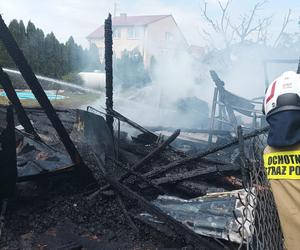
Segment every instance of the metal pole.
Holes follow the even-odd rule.
[[[109,128],[113,136],[113,124],[114,120],[112,116],[110,114],[113,109],[113,56],[113,51],[112,47],[113,43],[112,32],[112,22],[111,15],[110,13],[108,17],[105,21],[104,29],[105,31],[105,60],[106,82],[106,111],[108,115],[106,117],[106,121]]]

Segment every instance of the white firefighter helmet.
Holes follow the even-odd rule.
[[[273,81],[271,85],[268,88],[265,95],[263,106],[263,112],[267,117],[274,114],[282,111],[291,110],[300,110],[300,75],[292,71],[289,71],[284,73],[279,77]]]

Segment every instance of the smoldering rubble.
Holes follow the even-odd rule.
[[[159,137],[151,132],[141,133],[138,137],[129,139],[123,130],[118,139],[118,147],[115,148],[105,121],[101,116],[90,112],[78,110],[56,110],[68,130],[82,157],[88,170],[92,173],[92,179],[87,175],[86,180],[78,179],[78,172],[58,139],[54,136],[55,132],[40,110],[26,110],[38,133],[47,143],[46,145],[32,138],[27,134],[16,129],[18,182],[18,197],[9,203],[6,216],[6,221],[2,236],[6,245],[10,247],[24,246],[19,237],[28,237],[25,244],[49,244],[53,240],[48,231],[56,231],[52,234],[64,234],[68,227],[75,228],[73,234],[65,237],[73,239],[77,233],[94,238],[97,243],[80,243],[83,239],[75,244],[94,244],[100,247],[103,242],[113,240],[105,238],[110,234],[114,235],[113,239],[125,237],[128,244],[132,241],[129,236],[134,238],[137,245],[147,242],[140,234],[146,229],[151,234],[156,231],[163,231],[167,238],[167,245],[186,245],[190,236],[192,243],[198,242],[211,248],[219,245],[211,239],[217,238],[231,242],[240,243],[244,240],[239,236],[239,227],[235,215],[242,218],[241,204],[246,194],[242,186],[241,173],[238,161],[239,154],[237,146],[226,152],[226,148],[239,143],[235,138],[223,146],[215,147],[207,151],[190,155],[169,145],[181,134],[178,129],[169,138]],[[163,239],[155,238],[149,242],[150,246],[166,246]],[[3,106],[0,110],[4,117],[6,110]],[[115,150],[119,151],[115,154],[107,153]],[[111,232],[106,235],[101,234],[107,230]],[[181,141],[183,148],[186,142]],[[127,229],[131,233],[126,236]],[[155,232],[153,238],[158,236]]]
[[[255,111],[255,103],[231,93],[225,89],[225,84],[215,72],[211,70],[211,78],[216,85],[209,130],[184,130],[165,128],[145,128],[115,110],[113,106],[111,18],[107,18],[105,25],[106,34],[107,106],[103,111],[91,106],[86,110],[54,109],[37,79],[4,23],[0,18],[0,37],[41,106],[40,108],[24,108],[17,96],[8,75],[0,69],[0,79],[12,106],[0,106],[0,115],[1,149],[0,154],[1,168],[0,182],[1,206],[0,223],[1,249],[235,249],[244,247],[251,242],[260,242],[260,237],[264,230],[253,230],[260,216],[256,209],[261,200],[268,200],[265,205],[274,222],[269,228],[277,234],[265,239],[262,244],[269,244],[268,239],[281,238],[279,223],[276,218],[270,193],[263,172],[259,172],[260,154],[265,144],[265,133],[269,130],[264,125],[262,115]],[[236,131],[237,122],[236,111],[252,118],[249,128],[239,126]],[[130,136],[128,129],[136,131],[136,136]],[[281,250],[282,239],[275,242]],[[216,109],[221,110],[217,117]]]

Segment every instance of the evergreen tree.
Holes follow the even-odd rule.
[[[99,51],[96,45],[92,43],[89,50],[85,50],[84,53],[85,62],[84,60],[86,66],[86,70],[102,70],[104,69],[100,62],[99,57],[100,59]]]
[[[120,80],[123,87],[133,87],[145,85],[146,83],[150,81],[150,79],[149,75],[144,66],[143,58],[140,52],[136,49],[135,49],[131,51],[124,50],[122,54],[121,58],[114,58],[114,73],[116,77]]]
[[[46,36],[45,41],[45,58],[48,75],[55,78],[59,78],[63,75],[64,71],[63,73],[60,66],[60,57],[59,59],[60,53],[60,45],[52,31],[51,33]]]
[[[39,53],[37,50],[38,47],[36,38],[37,30],[34,24],[30,21],[29,21],[26,28],[26,41],[23,51],[32,68],[33,68],[34,72],[38,73],[37,70],[37,69],[39,66]]]
[[[16,40],[19,46],[25,55],[34,72],[43,75],[56,78],[61,78],[65,75],[69,75],[71,73],[77,73],[86,70],[93,70],[102,68],[99,57],[97,46],[92,46],[89,50],[83,48],[75,43],[75,41],[71,36],[65,44],[59,42],[56,38],[53,32],[45,36],[43,31],[35,26],[30,20],[25,28],[23,21],[18,22],[15,18],[9,25],[9,29]],[[15,68],[15,65],[9,56],[2,42],[0,40],[0,65],[4,67]]]

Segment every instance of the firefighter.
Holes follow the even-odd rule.
[[[267,140],[267,146],[264,151],[264,166],[271,184],[271,188],[273,193],[279,216],[281,227],[283,232],[285,245],[288,250],[296,250],[300,249],[300,75],[290,71],[284,73],[273,82],[267,90],[263,105],[263,110],[270,128]]]

